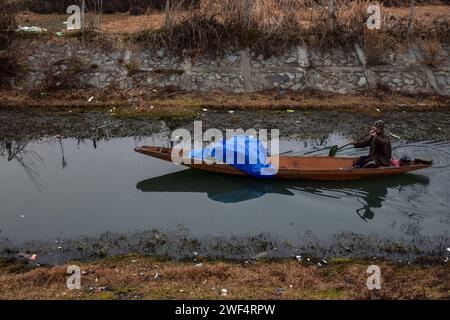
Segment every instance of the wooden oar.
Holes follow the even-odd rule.
[[[330,157],[334,157],[337,153],[340,150],[346,147],[354,144],[353,141],[351,142],[346,144],[340,147],[339,147],[336,145],[332,146],[330,149],[328,156]],[[368,133],[357,140],[358,141],[360,141],[370,135]]]
[[[301,155],[307,155],[318,152],[325,150],[331,149],[329,148],[331,147],[328,146],[323,148],[311,151],[308,152]],[[270,155],[273,156],[279,156],[291,153],[296,152],[295,150],[289,150],[284,152],[283,152],[276,155]],[[333,148],[334,147],[338,148],[338,146],[332,146],[331,148]]]
[[[318,152],[325,150],[331,149],[329,146],[323,148],[311,151],[310,151],[306,153],[301,154],[303,157],[303,155],[307,155]],[[273,156],[279,156],[295,152],[299,152],[294,150],[293,150],[289,150],[275,155],[270,155]],[[336,147],[339,147],[337,146],[332,146],[331,148]]]
[[[321,151],[325,150],[330,149],[329,154],[327,154],[331,157],[335,156],[337,152],[338,151],[348,146],[353,144],[353,142],[351,142],[347,144],[340,147],[338,145],[334,145],[331,147],[328,146],[323,148],[307,152],[301,155],[307,155]],[[291,150],[278,154],[278,156],[294,152],[294,150]],[[367,134],[362,137],[361,137],[356,141],[360,141],[370,135],[368,134]]]

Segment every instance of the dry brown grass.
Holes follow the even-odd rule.
[[[356,42],[361,44],[368,50],[381,50],[394,49],[398,46],[419,39],[435,39],[440,42],[449,43],[450,24],[449,20],[450,6],[433,6],[434,13],[419,6],[415,9],[412,33],[408,34],[408,8],[386,8],[381,5],[382,23],[382,30],[367,30],[366,26],[368,2],[338,1],[335,10],[331,16],[327,6],[327,1],[321,0],[317,6],[311,7],[310,2],[295,1],[251,0],[245,1],[235,0],[229,1],[205,0],[199,9],[188,11],[170,10],[170,23],[157,30],[145,30],[136,37],[137,41],[145,44],[150,48],[164,46],[176,53],[182,54],[183,49],[194,50],[198,49],[205,53],[217,54],[228,49],[237,49],[248,47],[267,56],[280,53],[295,45],[306,43],[318,49],[329,49],[337,46],[350,47]],[[374,42],[379,43],[375,48]]]
[[[313,6],[311,1],[295,0],[249,0],[251,5],[251,16],[244,14],[244,1],[238,0],[227,1],[203,0],[199,9],[188,10],[175,6],[165,12],[152,12],[146,15],[132,16],[125,14],[102,15],[100,29],[104,33],[139,33],[136,37],[140,43],[146,43],[148,47],[155,48],[160,45],[165,45],[179,53],[185,48],[215,53],[236,46],[249,46],[257,50],[270,54],[300,43],[308,43],[320,47],[330,47],[340,45],[351,45],[356,41],[368,49],[385,50],[407,42],[408,7],[381,7],[383,21],[381,30],[366,30],[365,23],[368,16],[366,10],[369,2],[338,1],[336,5],[335,19],[330,18],[326,5],[328,1],[322,0]],[[416,6],[414,14],[413,32],[408,40],[427,39],[435,39],[441,43],[450,43],[450,5],[433,5],[431,6]],[[38,25],[53,31],[62,30],[66,15],[38,15],[30,13],[22,13],[19,17],[19,22],[28,25]]]
[[[445,61],[445,57],[441,56],[442,51],[442,47],[440,42],[436,39],[428,39],[424,40],[420,40],[418,44],[421,49],[422,53],[424,54],[424,58],[425,62],[427,65],[436,67],[438,66]]]
[[[399,265],[387,262],[376,262],[382,273],[382,289],[378,291],[369,291],[366,286],[367,275],[366,269],[373,262],[331,261],[324,268],[313,265],[306,266],[294,261],[259,262],[247,264],[224,262],[203,262],[203,266],[196,267],[194,262],[159,261],[139,256],[127,256],[90,263],[73,263],[80,266],[83,272],[82,279],[82,290],[69,290],[65,287],[66,281],[66,266],[46,267],[30,270],[14,267],[12,263],[4,260],[0,269],[0,299],[365,299],[369,298],[396,299],[450,299],[449,265],[445,264],[433,266]],[[222,287],[229,291],[226,297],[220,295]],[[155,279],[156,274],[160,275]]]

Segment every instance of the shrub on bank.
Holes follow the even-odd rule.
[[[7,50],[11,45],[15,37],[15,31],[17,27],[16,15],[20,8],[19,2],[0,2],[0,50]]]
[[[0,53],[0,88],[9,87],[10,85],[10,80],[16,77],[20,69],[15,55],[8,53]]]
[[[168,0],[107,0],[103,1],[99,0],[86,0],[87,7],[96,8],[102,1],[103,13],[108,13],[129,12],[132,14],[143,14],[148,10],[161,10],[165,8]],[[75,4],[80,4],[82,0],[24,0],[26,9],[36,13],[46,14],[53,13],[65,13],[68,6]],[[320,0],[313,1],[307,0],[269,0],[274,2],[275,7],[282,7],[287,6],[298,9],[308,7],[316,8],[322,5]],[[182,8],[187,8],[198,7],[203,2],[210,2],[210,0],[169,0],[171,4],[178,2]],[[410,0],[379,0],[378,2],[386,6],[399,7],[409,6]],[[441,0],[415,0],[415,4],[436,4],[443,3]],[[344,0],[335,0],[336,5],[348,4],[352,2],[356,3],[358,1]]]
[[[296,45],[304,44],[320,50],[336,47],[351,47],[358,42],[366,51],[370,64],[377,64],[377,57],[380,53],[411,41],[430,40],[442,43],[450,43],[450,22],[442,15],[438,15],[429,21],[423,22],[417,19],[412,22],[412,31],[408,32],[408,17],[394,16],[385,16],[380,30],[368,30],[366,26],[368,3],[354,3],[336,7],[335,15],[330,15],[327,7],[321,6],[306,17],[299,14],[295,7],[286,6],[276,9],[281,4],[268,0],[263,0],[253,7],[249,16],[242,11],[247,9],[242,4],[242,0],[230,0],[226,2],[215,0],[203,0],[201,9],[188,12],[174,18],[158,30],[145,30],[134,35],[134,39],[148,48],[157,48],[164,47],[176,54],[193,52],[197,54],[220,54],[230,49],[240,49],[248,47],[257,52],[269,56],[279,54]]]
[[[132,14],[143,14],[148,10],[161,10],[165,8],[167,0],[107,0],[103,1],[97,0],[86,0],[86,7],[93,11],[97,11],[96,8],[100,8],[101,3],[102,12],[106,14],[111,13],[118,13],[129,12]],[[25,8],[33,12],[43,14],[56,13],[65,14],[68,6],[75,4],[81,5],[81,0],[25,0]],[[187,8],[192,6],[196,6],[199,0],[187,0],[185,1],[180,1],[182,7]]]

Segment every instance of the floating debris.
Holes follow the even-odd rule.
[[[158,274],[157,272],[153,278],[155,279],[153,280],[157,280],[160,276],[159,272]]]
[[[251,257],[251,259],[255,260],[259,260],[258,259],[266,257],[268,254],[268,252],[266,251],[262,251],[264,252],[261,252]]]
[[[203,267],[203,263],[199,263],[194,266],[196,267]]]
[[[284,291],[284,289],[280,287],[279,288],[275,288],[275,292],[278,294],[282,294]]]
[[[94,98],[94,96],[91,96],[88,100],[88,102],[92,102]]]
[[[29,32],[34,33],[47,32],[47,29],[35,26],[19,26],[16,30],[16,31]]]
[[[228,290],[224,288],[222,289],[221,290],[221,296],[227,296],[228,292]]]
[[[36,261],[37,259],[37,254],[32,254],[20,253],[15,256],[20,259],[25,259],[31,261]]]

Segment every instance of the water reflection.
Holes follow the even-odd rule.
[[[428,177],[415,174],[406,174],[393,177],[387,177],[375,180],[348,181],[336,182],[303,181],[277,180],[257,180],[249,178],[226,176],[208,173],[193,169],[188,169],[141,181],[135,187],[143,192],[182,192],[205,193],[211,200],[224,203],[237,203],[259,198],[267,194],[275,194],[291,196],[295,195],[294,191],[304,192],[324,197],[337,199],[350,198],[356,198],[361,205],[355,212],[364,221],[372,220],[375,214],[373,210],[382,207],[390,188],[400,190],[404,188],[411,189],[412,186],[419,186],[422,191],[430,182]]]
[[[22,140],[16,140],[14,141],[4,141],[0,142],[0,156],[4,156],[8,162],[15,161],[22,167],[32,182],[39,190],[43,188],[42,184],[40,181],[38,169],[39,165],[43,165],[44,163],[43,159],[39,154],[32,150],[27,148],[29,142]]]

